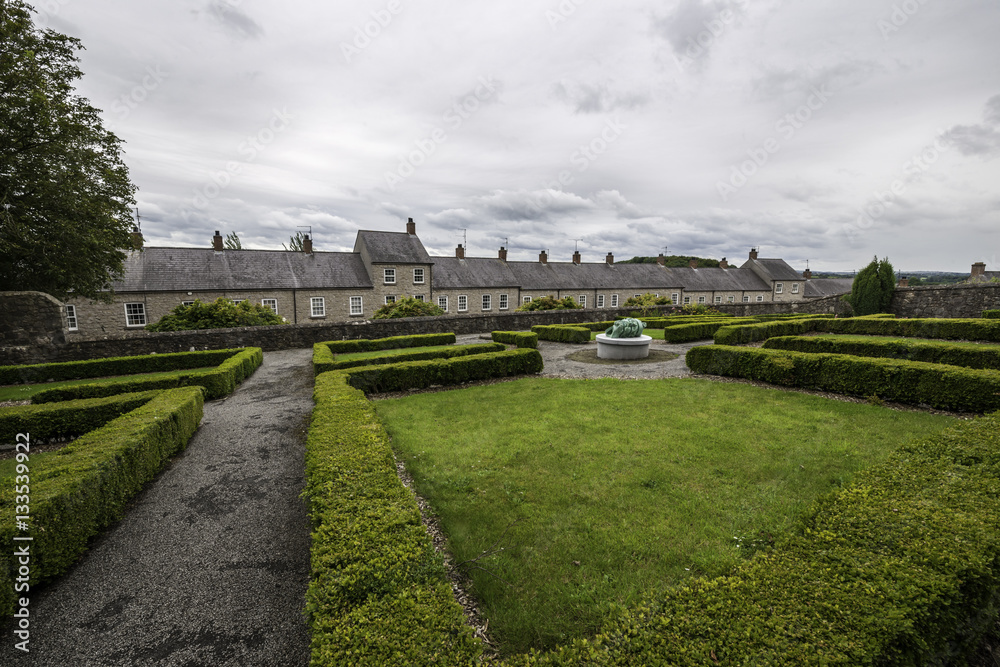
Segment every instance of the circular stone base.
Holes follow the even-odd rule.
[[[597,357],[597,350],[592,347],[572,353],[564,358],[571,361],[599,365],[619,365],[626,364],[637,365],[661,363],[672,361],[680,357],[680,354],[653,349],[651,349],[647,358],[643,359],[625,361],[623,360],[617,360],[601,359]]]
[[[599,359],[620,360],[628,360],[643,359],[649,356],[649,347],[652,340],[650,336],[643,335],[635,338],[610,338],[605,334],[598,334],[596,338],[597,344],[597,355]]]

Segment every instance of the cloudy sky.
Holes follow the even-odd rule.
[[[991,0],[540,0],[356,0],[352,2],[236,0],[36,0],[37,22],[83,40],[81,93],[103,110],[106,122],[124,141],[148,245],[207,247],[214,230],[239,233],[246,248],[277,248],[299,229],[311,226],[317,250],[351,250],[357,229],[401,231],[410,216],[430,254],[451,255],[466,234],[470,256],[492,256],[506,242],[512,259],[531,260],[544,248],[555,261],[568,261],[577,244],[586,262],[659,253],[690,254],[742,261],[751,246],[761,246],[761,256],[784,258],[797,268],[852,271],[878,254],[904,270],[967,271],[974,260],[1000,270],[1000,4]]]

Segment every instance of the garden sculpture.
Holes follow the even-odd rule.
[[[617,321],[605,331],[605,335],[610,338],[637,338],[641,336],[645,327],[644,323],[637,319],[633,318],[627,318],[622,320]]]

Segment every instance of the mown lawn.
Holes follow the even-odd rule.
[[[126,378],[166,378],[216,368],[210,367],[121,376],[98,378],[89,378],[74,380],[33,384],[11,385],[0,386],[0,401],[6,401],[29,400],[34,394],[47,389],[87,384],[97,384],[116,381]]]
[[[643,381],[530,379],[377,402],[377,410],[392,436],[394,449],[413,475],[417,488],[439,515],[457,563],[475,558],[496,543],[504,549],[467,567],[491,632],[506,654],[546,648],[595,633],[604,619],[619,609],[693,576],[717,577],[794,525],[815,498],[850,480],[855,471],[880,460],[901,443],[942,430],[954,421],[951,417],[907,412],[752,386],[686,379]]]

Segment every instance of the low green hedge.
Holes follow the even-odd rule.
[[[799,335],[816,330],[820,322],[827,321],[822,318],[805,318],[803,319],[779,320],[754,324],[747,324],[722,327],[715,332],[714,341],[716,345],[738,345],[766,340],[772,337],[780,336]]]
[[[969,368],[1000,370],[1000,345],[938,342],[923,342],[873,337],[860,339],[835,336],[807,336],[801,337],[787,336],[771,338],[764,342],[763,347],[769,349],[778,349],[809,353],[824,353],[843,354],[866,357],[876,357],[944,364]]]
[[[992,310],[984,310],[982,314],[982,318],[987,319],[1000,319],[1000,309],[994,309]]]
[[[193,371],[166,378],[123,378],[118,381],[53,388],[36,393],[31,399],[34,404],[57,402],[78,399],[111,396],[118,394],[158,389],[169,389],[186,386],[200,386],[205,389],[207,400],[214,400],[227,396],[259,367],[263,360],[262,350],[258,348],[245,348],[241,350],[230,350],[234,353],[223,361],[217,368],[199,371]]]
[[[392,337],[380,339],[364,339],[326,342],[320,344],[327,345],[332,354],[339,354],[380,351],[382,350],[433,346],[454,344],[457,336],[453,333],[443,333],[441,334],[430,334]]]
[[[49,580],[67,571],[87,548],[88,541],[121,517],[129,500],[142,489],[144,483],[153,478],[169,458],[184,448],[201,421],[204,391],[198,387],[187,387],[161,393],[142,406],[81,437],[54,454],[30,454],[26,464],[30,488],[30,514],[28,536],[32,537],[31,546],[30,587]],[[15,598],[13,579],[18,568],[11,545],[24,543],[12,541],[15,535],[24,536],[13,524],[21,502],[15,493],[22,481],[9,478],[0,480],[0,542],[7,546],[0,557],[0,610],[5,615],[12,614]],[[32,425],[26,432],[35,432]]]
[[[532,327],[532,332],[537,334],[539,340],[570,343],[589,343],[591,340],[591,329],[583,326],[571,325],[536,325]]]
[[[536,349],[538,344],[538,335],[532,332],[504,331],[493,331],[491,335],[493,341],[507,345],[514,345],[519,348]]]
[[[382,357],[363,359],[353,359],[338,361],[335,355],[329,355],[328,348],[323,344],[315,344],[314,349],[314,371],[316,375],[329,371],[350,368],[424,360],[450,358],[502,351],[506,350],[506,346],[498,343],[485,343],[481,344],[456,346],[450,349],[421,351],[403,351]],[[327,356],[332,356],[332,360],[327,360]]]
[[[1000,415],[991,415],[950,429],[934,437],[902,447],[884,463],[861,472],[853,483],[819,501],[795,533],[780,539],[774,550],[757,555],[725,578],[698,579],[656,597],[610,621],[597,637],[578,641],[552,652],[508,659],[508,667],[602,665],[670,665],[678,667],[701,667],[713,665],[796,666],[961,665],[974,653],[988,627],[995,624],[1000,588],[1000,497]]]
[[[0,385],[40,383],[50,381],[59,381],[194,369],[216,366],[238,353],[240,349],[225,349],[208,351],[177,353],[156,354],[125,357],[116,357],[83,361],[14,366],[0,366]]]
[[[465,621],[463,610],[453,597],[441,560],[435,553],[413,494],[400,482],[386,432],[362,392],[347,385],[348,370],[318,375],[314,392],[315,406],[307,440],[305,497],[312,518],[311,579],[305,600],[312,636],[312,666],[321,667],[340,665],[474,665],[483,651]]]
[[[965,319],[930,318],[895,319],[861,318],[825,320],[819,330],[835,333],[911,337],[921,338],[1000,342],[1000,321],[986,320],[977,318]]]
[[[686,362],[692,372],[754,379],[775,384],[817,389],[855,396],[872,397],[909,404],[926,405],[943,409],[981,413],[1000,409],[1000,371],[962,368],[933,363],[832,354],[812,354],[779,350],[712,345],[694,348],[687,353]]]
[[[436,385],[446,386],[487,379],[539,373],[543,368],[542,356],[536,349],[517,349],[506,351],[447,359],[408,362],[377,366],[369,366],[345,370],[348,384],[367,393],[399,391],[414,388],[424,388]]]
[[[664,329],[664,341],[668,343],[680,343],[711,339],[719,329],[728,326],[733,326],[742,322],[750,323],[755,320],[734,320],[719,320],[704,322],[671,326]]]
[[[101,427],[113,420],[146,404],[161,392],[154,390],[145,392],[124,394],[108,397],[76,400],[38,405],[23,405],[0,408],[0,443],[13,443],[18,433],[30,433],[33,442],[42,442],[55,438],[78,436]]]
[[[598,332],[603,333],[608,328],[614,325],[615,321],[604,321],[600,322],[580,323],[571,326],[585,328],[592,332]],[[568,325],[553,325],[556,326],[570,326]],[[617,318],[621,320],[626,318]],[[647,328],[651,325],[647,324]],[[644,319],[644,323],[646,323]]]

